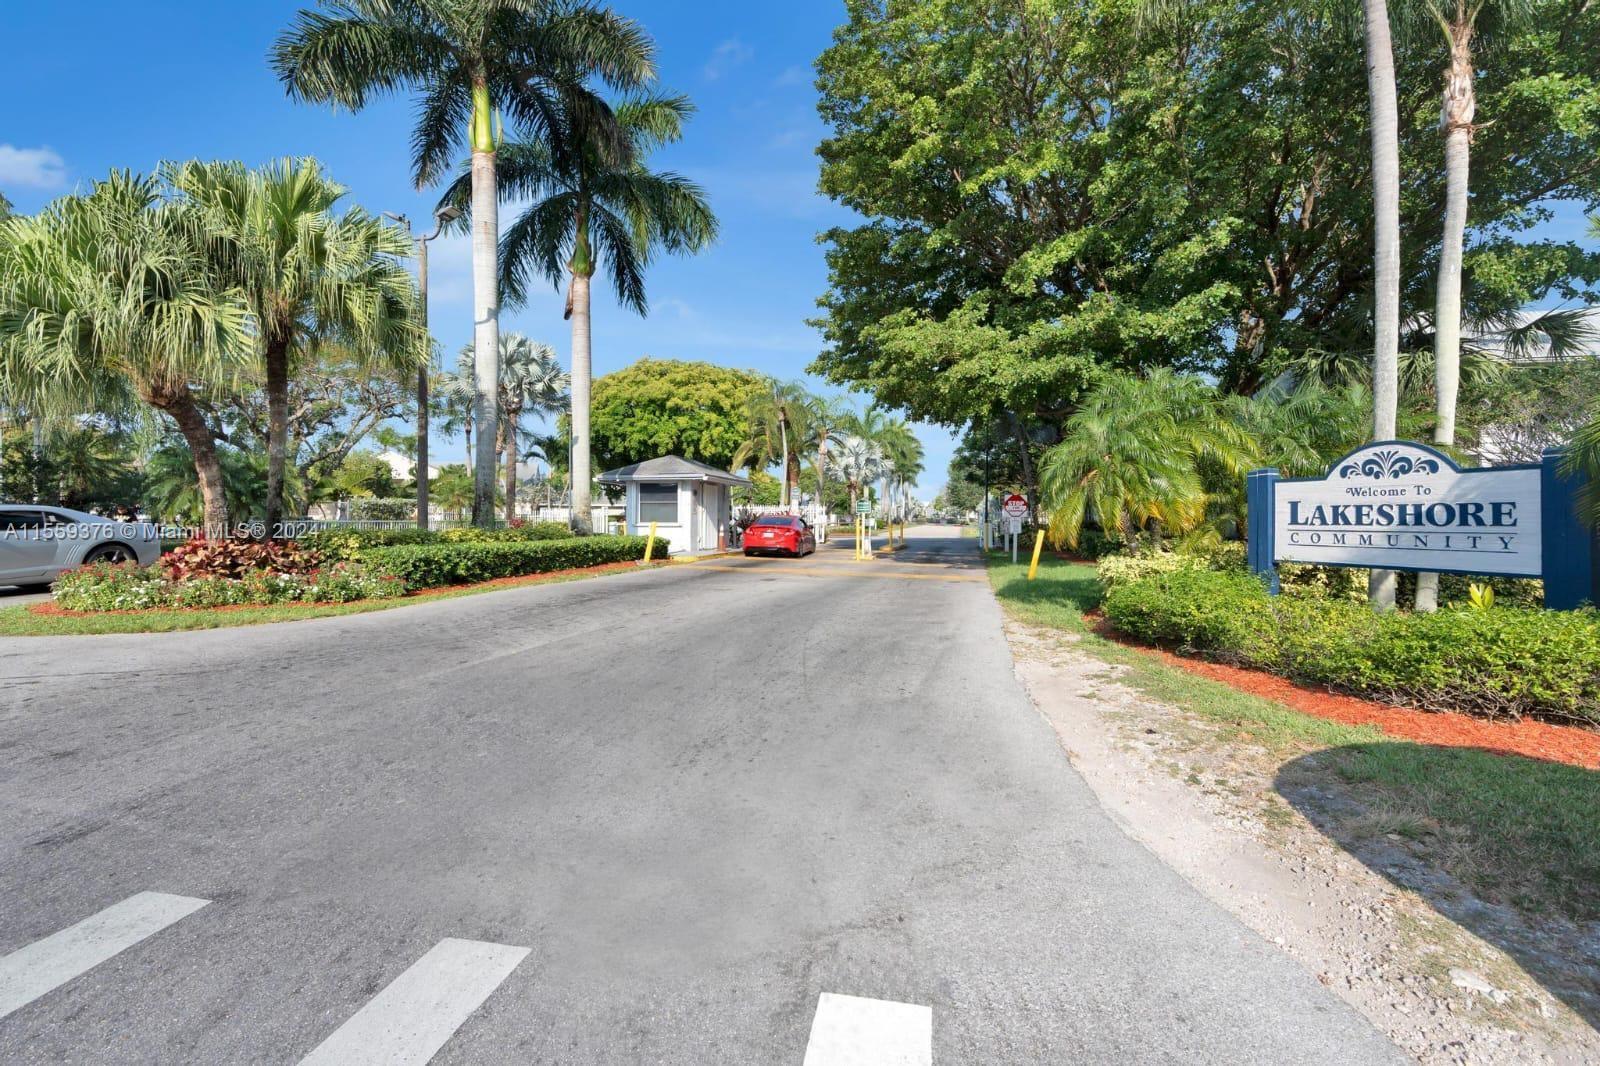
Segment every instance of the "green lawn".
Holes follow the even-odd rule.
[[[203,610],[155,610],[132,613],[90,613],[63,615],[33,613],[27,605],[0,608],[0,636],[50,636],[172,632],[254,625],[368,613],[530,585],[562,583],[629,571],[610,569],[529,576],[523,579],[433,590],[395,599],[298,606],[289,605]]]
[[[1406,838],[1423,857],[1443,868],[1485,898],[1535,911],[1553,910],[1581,920],[1600,919],[1600,818],[1600,773],[1538,760],[1396,740],[1373,728],[1326,721],[1168,665],[1155,656],[1100,637],[1086,623],[1082,614],[1098,605],[1100,594],[1093,567],[1046,557],[1035,582],[1026,581],[1027,564],[1011,565],[1007,555],[988,555],[990,580],[1006,609],[1018,620],[1079,634],[1081,648],[1100,659],[1129,668],[1119,680],[1161,702],[1183,708],[1212,725],[1220,742],[1255,743],[1282,761],[1280,776],[1301,780],[1329,777],[1366,809],[1363,816],[1318,825],[1344,844],[1378,832]]]

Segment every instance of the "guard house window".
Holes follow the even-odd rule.
[[[642,483],[638,485],[639,497],[639,523],[657,522],[663,524],[678,524],[678,487],[676,483]]]

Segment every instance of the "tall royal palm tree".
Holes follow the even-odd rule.
[[[1442,31],[1449,54],[1440,118],[1444,141],[1446,202],[1434,314],[1434,350],[1436,417],[1434,442],[1454,446],[1456,410],[1461,376],[1462,274],[1468,206],[1470,156],[1477,106],[1475,82],[1474,48],[1488,32],[1490,42],[1505,27],[1520,24],[1533,11],[1531,0],[1424,0],[1422,7]],[[1437,608],[1438,573],[1424,573],[1417,576],[1416,609],[1428,612]]]
[[[35,216],[9,218],[0,227],[0,360],[12,367],[12,376],[36,381],[83,382],[93,389],[124,389],[171,418],[186,441],[203,504],[203,519],[209,535],[224,535],[228,524],[228,506],[215,429],[203,415],[196,387],[239,380],[253,363],[251,315],[241,292],[212,268],[202,219],[190,205],[163,202],[157,181],[116,171],[86,194],[63,197]]]
[[[477,437],[473,521],[484,526],[493,523],[496,372],[500,307],[496,170],[500,116],[509,117],[521,136],[550,145],[559,157],[568,143],[557,131],[562,113],[584,114],[600,140],[617,141],[607,107],[584,86],[590,76],[622,91],[638,89],[654,77],[654,48],[635,22],[575,0],[325,0],[319,8],[304,10],[273,48],[272,63],[292,96],[358,110],[375,97],[410,89],[420,95],[412,141],[415,183],[420,190],[448,173],[464,144],[470,151],[470,193],[474,291],[473,310],[478,389],[474,404]]]
[[[1375,260],[1374,273],[1373,440],[1394,439],[1397,419],[1400,312],[1400,241],[1399,204],[1400,196],[1398,106],[1391,28],[1386,0],[1363,0],[1364,34],[1369,97],[1374,215]],[[1369,582],[1369,599],[1377,610],[1390,610],[1394,607],[1397,576],[1393,571],[1373,570]]]
[[[408,235],[357,207],[339,216],[334,212],[347,189],[326,178],[315,159],[284,159],[255,170],[236,162],[191,162],[165,168],[169,183],[198,210],[206,230],[207,245],[219,274],[243,294],[254,318],[267,407],[267,480],[265,510],[268,536],[277,537],[283,515],[285,475],[289,462],[288,422],[290,382],[300,358],[318,340],[336,339],[375,370],[413,372],[428,359],[428,339],[421,325],[415,287],[402,262],[412,251]]]
[[[649,171],[644,161],[651,150],[679,139],[692,106],[681,96],[652,95],[628,97],[606,114],[591,106],[567,106],[553,119],[547,140],[507,145],[498,154],[502,195],[534,202],[507,231],[501,247],[502,289],[508,304],[524,303],[530,283],[539,275],[558,285],[567,280],[566,316],[572,323],[572,355],[573,517],[580,531],[589,532],[591,521],[590,401],[592,380],[591,281],[603,262],[620,303],[643,316],[648,311],[643,270],[657,251],[679,254],[700,251],[715,239],[717,223],[698,185],[674,173]],[[464,175],[446,192],[443,203],[466,208],[475,221],[481,208]]]
[[[553,348],[516,333],[502,335],[500,343],[498,401],[500,415],[495,448],[505,460],[505,520],[508,524],[515,518],[516,470],[524,436],[521,419],[528,414],[557,414],[566,408],[570,378],[561,368]],[[476,364],[469,345],[463,352],[461,367],[464,372]]]

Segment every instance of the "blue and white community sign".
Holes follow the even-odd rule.
[[[1274,563],[1282,561],[1338,566],[1545,578],[1547,606],[1574,607],[1585,601],[1600,602],[1600,554],[1593,531],[1579,522],[1575,484],[1559,475],[1559,453],[1548,454],[1541,464],[1462,469],[1440,451],[1412,442],[1390,441],[1364,446],[1334,463],[1323,478],[1280,479],[1275,470],[1253,471],[1247,479],[1250,565],[1276,585]]]

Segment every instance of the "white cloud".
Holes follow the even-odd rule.
[[[786,68],[774,79],[773,86],[779,88],[806,85],[810,85],[814,77],[812,68],[800,65],[794,65]]]
[[[737,38],[728,38],[717,45],[703,69],[705,80],[716,80],[733,68],[746,62],[754,56],[754,50]]]
[[[8,143],[0,143],[0,185],[17,186],[48,190],[64,186],[67,178],[64,160],[50,147],[18,148]]]
[[[691,321],[696,320],[700,317],[697,311],[689,304],[683,300],[676,298],[670,297],[654,302],[654,310],[665,312],[670,311],[676,318],[682,321]]]

